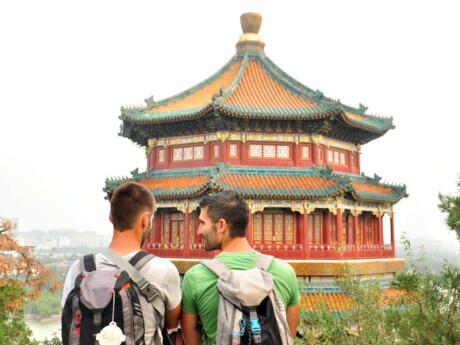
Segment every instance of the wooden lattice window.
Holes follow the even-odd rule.
[[[318,245],[322,243],[322,214],[320,213],[310,213],[308,216],[308,243],[311,244],[316,244]]]
[[[338,242],[337,229],[337,220],[336,215],[332,214],[334,213],[330,213],[328,214],[329,218],[330,234],[330,243],[335,244]]]
[[[309,145],[303,145],[301,146],[302,150],[301,159],[306,160],[312,159],[311,158],[311,150]]]
[[[343,213],[343,224],[344,234],[343,232],[345,243],[349,244],[354,244],[353,220],[353,216],[350,213],[347,212]]]
[[[212,155],[214,159],[215,159],[219,158],[220,154],[220,148],[219,144],[213,144],[212,147]]]
[[[230,143],[229,146],[229,156],[233,158],[235,158],[239,156],[238,151],[238,144],[234,143]]]
[[[292,213],[272,212],[256,212],[253,217],[253,239],[255,243],[272,244],[291,244],[295,242],[295,227],[294,216]]]
[[[350,164],[352,167],[356,167],[356,154],[354,153],[350,153]]]
[[[290,145],[280,144],[249,144],[249,157],[254,158],[268,158],[289,159],[290,157]]]
[[[201,144],[200,146],[178,147],[174,147],[172,153],[172,160],[175,161],[183,161],[198,160],[202,160],[204,157],[204,148]]]
[[[345,152],[329,148],[327,150],[327,162],[331,164],[337,165],[341,165],[345,166],[348,165],[347,160],[347,153]]]
[[[373,215],[369,214],[365,214],[361,216],[362,220],[362,243],[365,244],[374,244],[375,242],[375,224]]]
[[[165,149],[161,148],[163,149],[158,149],[158,162],[161,163],[165,162]]]
[[[176,213],[166,213],[163,215],[162,238],[162,242],[168,244],[183,244],[184,242],[185,218],[183,213],[178,212]]]

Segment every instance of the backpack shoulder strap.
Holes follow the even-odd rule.
[[[124,271],[128,274],[132,281],[134,281],[141,290],[144,296],[151,302],[159,295],[161,296],[156,288],[140,274],[138,270],[130,263],[108,248],[106,248],[101,252],[109,259],[119,268]]]
[[[225,266],[223,262],[216,258],[212,259],[206,259],[201,261],[201,265],[202,264],[209,269],[214,273],[220,278],[229,275],[231,270]]]
[[[138,271],[142,269],[147,263],[155,257],[155,255],[153,255],[145,251],[141,250],[132,257],[129,261],[130,264],[135,267]]]
[[[82,271],[91,272],[96,270],[96,266],[94,254],[87,254],[89,255],[84,255],[80,260],[80,270]]]
[[[259,253],[259,254],[256,261],[256,267],[263,271],[267,271],[270,266],[272,262],[274,257],[269,255],[264,255],[266,254]]]

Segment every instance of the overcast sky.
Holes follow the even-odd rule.
[[[397,204],[395,210],[397,237],[405,230],[411,237],[422,236],[443,239],[447,245],[455,242],[455,236],[448,231],[436,206],[438,192],[455,192],[460,166],[459,142],[460,24],[456,1],[231,1],[48,1],[17,1],[0,2],[0,215],[18,218],[21,230],[65,228],[109,232],[108,205],[102,190],[106,176],[127,176],[136,167],[143,171],[146,165],[143,149],[117,134],[121,123],[118,118],[121,105],[142,104],[144,99],[152,95],[158,100],[173,95],[203,80],[215,72],[234,55],[236,43],[241,33],[239,17],[243,12],[256,10],[263,15],[261,35],[266,44],[265,52],[276,64],[302,83],[350,105],[366,104],[369,112],[393,117],[396,128],[362,148],[362,170],[368,175],[378,174],[386,181],[406,184],[410,196]]]

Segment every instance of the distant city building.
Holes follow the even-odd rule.
[[[394,274],[404,268],[404,260],[395,258],[395,237],[393,205],[406,196],[406,186],[383,183],[379,176],[368,177],[361,172],[360,147],[381,136],[394,127],[392,119],[366,114],[366,106],[352,107],[324,95],[321,91],[308,88],[283,71],[265,55],[263,42],[258,33],[262,17],[251,12],[241,16],[243,33],[236,45],[236,55],[216,73],[201,83],[175,96],[159,101],[151,97],[146,99],[146,107],[121,107],[122,128],[119,134],[146,148],[148,170],[144,172],[133,171],[131,177],[108,179],[104,188],[109,196],[117,186],[126,181],[137,181],[151,190],[157,201],[154,235],[146,245],[147,249],[157,255],[172,258],[182,273],[202,258],[216,254],[206,252],[197,233],[198,222],[196,209],[199,201],[206,194],[224,190],[236,191],[247,199],[250,209],[247,238],[256,250],[289,260],[296,271],[304,291],[304,307],[311,308],[320,290],[339,294],[323,297],[337,308],[345,304],[346,298],[334,283],[346,259],[353,267],[353,271],[370,279],[379,279],[386,287]]]
[[[20,232],[15,235],[20,244],[25,245],[32,246],[38,249],[69,248],[74,247],[99,248],[107,246],[109,243],[111,238],[111,234],[100,234],[94,231],[89,231],[81,232],[69,229],[62,230],[52,230],[46,231],[36,230],[24,232]]]

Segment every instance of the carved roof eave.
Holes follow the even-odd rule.
[[[294,114],[290,116],[283,116],[268,113],[262,114],[257,112],[251,113],[245,113],[230,110],[217,104],[210,104],[199,111],[192,113],[179,115],[168,121],[151,121],[146,119],[133,121],[127,118],[123,118],[123,123],[120,135],[127,138],[140,145],[147,146],[148,139],[153,138],[159,138],[163,137],[160,130],[161,126],[169,125],[173,126],[168,128],[169,136],[183,134],[174,132],[174,125],[180,123],[185,125],[200,122],[198,128],[205,132],[209,132],[206,127],[207,122],[203,120],[209,116],[240,120],[267,121],[294,121],[306,122],[322,120],[331,120],[336,119],[346,128],[357,131],[361,134],[349,140],[360,144],[364,144],[381,136],[387,132],[390,128],[380,131],[367,127],[361,126],[348,120],[341,109],[331,109],[322,113],[314,114]],[[331,137],[340,139],[340,135],[336,134],[341,131],[339,128],[323,129],[318,134],[326,135],[330,134]],[[309,134],[314,132],[314,130],[308,130]],[[218,130],[224,130],[223,127]]]
[[[326,167],[319,167],[307,169],[279,168],[239,167],[219,164],[213,167],[191,169],[185,169],[158,171],[139,173],[135,171],[131,172],[132,177],[127,177],[107,179],[104,190],[108,198],[115,188],[122,183],[130,181],[139,181],[159,178],[197,176],[207,176],[206,181],[198,185],[185,188],[163,189],[159,188],[153,193],[158,200],[180,200],[201,197],[213,191],[233,190],[241,194],[244,198],[268,200],[322,200],[336,198],[341,196],[364,202],[395,204],[407,195],[405,185],[394,185],[380,182],[378,175],[373,178],[356,175],[339,174]],[[293,176],[317,176],[334,181],[335,185],[327,188],[319,189],[305,189],[287,190],[277,189],[272,191],[268,188],[252,188],[227,185],[223,178],[227,174]],[[391,194],[380,194],[358,191],[353,188],[352,181],[358,181],[391,189]]]

